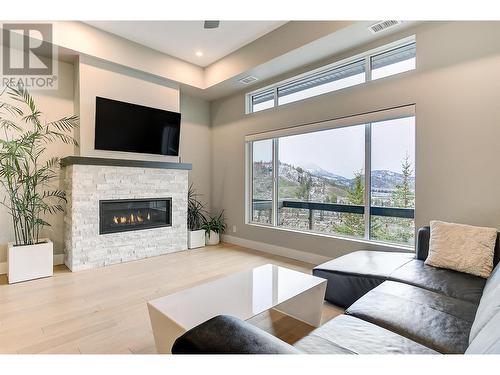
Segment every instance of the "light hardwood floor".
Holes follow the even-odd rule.
[[[203,282],[245,269],[268,263],[274,263],[305,272],[311,272],[312,265],[305,263],[225,244],[177,253],[86,271],[72,273],[64,266],[57,266],[53,277],[8,286],[5,274],[0,276],[0,353],[110,353],[156,353],[146,305],[147,301]],[[275,311],[271,311],[258,315],[249,321],[288,342],[292,343],[309,332],[311,327],[292,318]],[[323,322],[329,320],[343,311],[325,302],[323,313]]]

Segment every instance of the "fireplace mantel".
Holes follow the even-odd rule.
[[[61,167],[64,167],[72,165],[88,165],[105,166],[128,167],[150,168],[163,169],[192,170],[192,164],[188,163],[164,162],[156,161],[134,160],[123,159],[105,158],[74,156],[68,156],[61,159]]]

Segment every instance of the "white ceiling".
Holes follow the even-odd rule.
[[[204,21],[86,21],[86,23],[103,30],[178,58],[203,67],[207,66],[286,23],[286,21],[221,21],[218,29],[203,29]],[[197,56],[196,51],[201,51],[204,56]]]

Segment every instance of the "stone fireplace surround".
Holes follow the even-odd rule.
[[[183,163],[155,162],[70,156],[62,159],[61,163],[68,202],[66,207],[64,236],[65,250],[65,264],[72,271],[88,269],[170,253],[187,249],[187,208],[188,172],[191,168],[190,164]],[[163,198],[171,198],[172,226],[115,233],[99,234],[99,202],[103,200]]]

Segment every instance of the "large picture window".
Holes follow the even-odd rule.
[[[247,145],[251,159],[250,177],[249,222],[267,225],[285,229],[384,242],[407,246],[414,246],[415,170],[415,118],[412,114],[376,121],[372,120],[328,128],[328,124],[317,130],[308,129],[302,133],[297,129],[291,135],[274,133],[267,139],[249,140]]]

